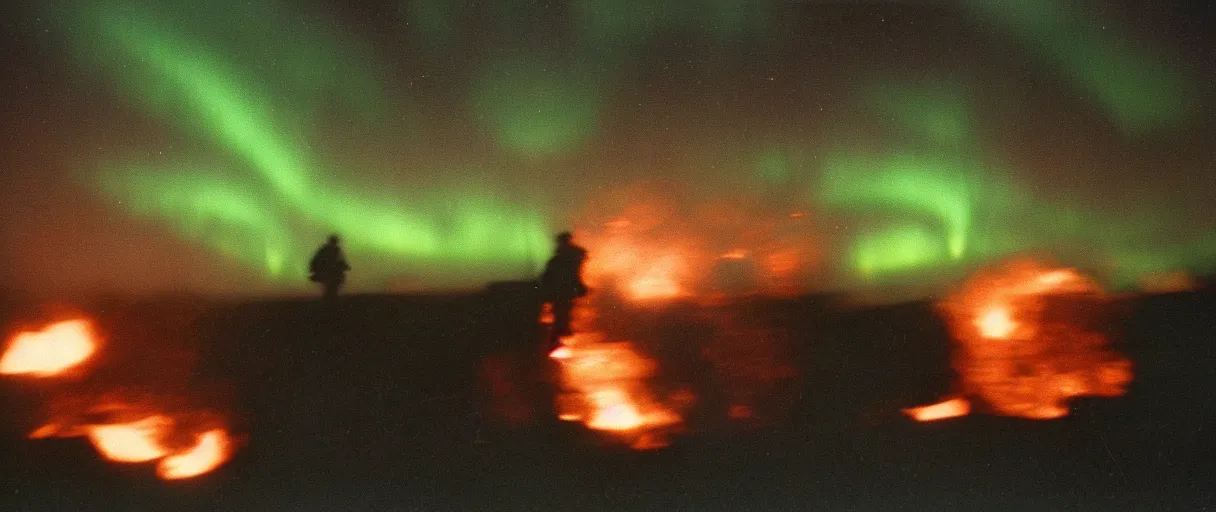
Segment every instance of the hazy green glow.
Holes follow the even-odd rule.
[[[600,100],[597,81],[587,73],[576,70],[563,70],[560,61],[540,55],[527,55],[514,58],[493,59],[483,65],[473,83],[472,108],[477,117],[506,149],[524,157],[539,158],[558,156],[580,147],[595,132]]]
[[[1084,200],[1049,200],[1011,178],[1022,174],[985,166],[968,122],[970,114],[964,88],[947,82],[881,82],[863,91],[870,112],[891,123],[895,148],[882,151],[838,151],[825,154],[817,198],[824,207],[853,213],[860,220],[847,255],[847,266],[863,279],[876,279],[951,265],[979,263],[1029,250],[1059,256],[1081,265],[1097,264],[1116,285],[1132,284],[1145,273],[1187,268],[1202,270],[1204,263],[1216,260],[1216,236],[1181,245],[1177,240],[1196,240],[1196,234],[1180,227],[1164,212],[1127,207],[1112,211],[1097,211],[1079,206]]]
[[[869,90],[869,103],[876,112],[893,120],[916,138],[940,145],[959,145],[968,142],[971,135],[968,117],[968,106],[963,92],[958,84],[942,80],[933,80],[922,83],[880,82]]]
[[[100,175],[105,192],[124,199],[125,206],[144,215],[161,215],[175,219],[175,227],[186,237],[204,239],[226,255],[256,267],[263,267],[271,277],[297,277],[303,275],[306,255],[293,246],[293,239],[288,230],[255,192],[211,177],[202,172],[188,173],[162,173],[129,169],[121,174],[107,173]]]
[[[792,176],[793,170],[789,155],[780,146],[770,145],[759,152],[754,156],[753,167],[757,175],[765,184],[777,186],[786,184]]]
[[[907,224],[876,230],[856,239],[852,248],[850,258],[858,272],[864,277],[870,278],[882,273],[903,271],[941,262],[947,257],[943,249],[945,244],[940,235],[919,224]]]
[[[253,182],[233,172],[227,180],[216,179],[214,170],[188,168],[153,174],[139,168],[104,174],[105,189],[138,212],[160,216],[175,225],[179,231],[241,261],[262,265],[269,277],[301,278],[304,263],[316,240],[304,238],[321,230],[340,232],[351,250],[392,255],[401,261],[485,265],[534,263],[548,243],[549,231],[542,216],[535,211],[505,203],[493,191],[468,188],[430,190],[413,198],[381,199],[321,178],[307,139],[291,133],[300,123],[294,118],[315,107],[305,106],[287,111],[293,115],[277,115],[284,104],[264,80],[253,79],[255,63],[223,60],[202,43],[185,39],[149,11],[107,6],[81,11],[96,31],[77,42],[106,51],[102,63],[129,93],[156,113],[173,119],[241,161],[261,179]],[[290,225],[286,219],[303,219]]]
[[[441,47],[449,45],[454,41],[456,33],[457,3],[449,0],[404,0],[414,34],[419,37],[422,43],[430,47]]]
[[[1082,5],[1066,0],[964,0],[968,5],[983,17],[1010,30],[1081,88],[1091,94],[1124,129],[1130,132],[1143,132],[1170,125],[1182,120],[1193,106],[1192,87],[1185,77],[1147,49],[1143,43],[1124,36],[1114,22],[1090,19],[1081,14]]]
[[[826,160],[820,198],[827,207],[842,206],[872,210],[885,208],[927,214],[936,220],[945,236],[947,254],[954,259],[961,258],[966,252],[973,205],[972,188],[966,179],[967,169],[960,161],[952,161],[944,157],[928,157],[909,154],[898,154],[880,158],[872,158],[861,155],[839,155]],[[871,242],[866,246],[873,248],[879,242]]]
[[[477,165],[456,164],[375,174],[322,150],[353,127],[360,133],[399,135],[401,111],[389,98],[408,103],[408,91],[382,84],[378,70],[408,75],[346,35],[325,17],[271,1],[78,0],[62,28],[82,59],[97,67],[152,119],[179,127],[190,148],[156,147],[157,159],[108,157],[95,178],[119,207],[157,219],[186,238],[284,281],[301,282],[307,257],[327,232],[341,233],[360,275],[411,266],[465,279],[468,272],[533,268],[550,248],[550,230],[543,205],[507,198],[501,189],[479,185]],[[844,245],[844,265],[864,278],[881,279],[927,269],[981,262],[1026,250],[1071,251],[1107,265],[1121,279],[1216,260],[1216,239],[1174,229],[1178,220],[1150,209],[1103,211],[1083,200],[1060,200],[1012,177],[1034,175],[1026,169],[1001,170],[985,157],[981,138],[973,130],[983,95],[1005,93],[972,89],[963,80],[896,77],[856,88],[865,109],[891,131],[866,148],[822,153],[823,173],[811,205],[797,204],[817,217],[819,207],[847,212],[858,220]],[[720,58],[731,45],[767,35],[777,3],[766,0],[575,0],[570,7],[569,48],[537,43],[528,13],[551,8],[539,4],[497,3],[463,17],[458,3],[417,0],[406,3],[414,34],[443,57],[477,27],[499,32],[456,49],[471,54],[472,77],[451,72],[461,100],[433,109],[477,124],[505,154],[468,161],[507,161],[527,177],[581,166],[585,148],[612,111],[614,86],[634,57],[644,65],[658,65],[667,55],[647,55],[653,45],[693,39],[688,64],[705,53]],[[1123,38],[1067,10],[1059,0],[1008,1],[966,0],[977,11],[1009,29],[1088,93],[1128,131],[1143,131],[1177,122],[1185,113],[1190,85],[1153,56],[1123,46]],[[759,182],[768,200],[802,182],[807,158],[781,142],[752,140],[746,129],[712,134],[737,152],[702,160],[705,175],[687,175],[688,182],[720,194],[737,194],[738,171]],[[669,119],[673,135],[695,121]],[[359,266],[363,256],[383,264],[382,270]],[[691,152],[673,137],[672,153]],[[519,189],[549,187],[543,183],[521,183]],[[788,83],[779,68],[764,71]],[[487,41],[512,45],[472,48]],[[734,74],[740,59],[721,69]],[[723,77],[708,69],[709,83]],[[583,206],[565,205],[567,214]]]

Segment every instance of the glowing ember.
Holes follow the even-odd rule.
[[[549,357],[556,360],[567,359],[571,358],[573,356],[573,352],[568,346],[562,346],[557,348],[550,352]]]
[[[664,301],[677,299],[716,300],[724,293],[793,295],[804,291],[822,261],[817,234],[803,211],[775,211],[770,204],[737,198],[709,201],[682,197],[687,192],[679,188],[656,190],[651,183],[625,187],[602,196],[588,206],[577,222],[579,241],[589,252],[585,277],[590,287],[620,295],[624,299],[637,302]]]
[[[1051,269],[1032,261],[1019,261],[974,277],[941,305],[958,345],[954,356],[956,368],[960,374],[963,394],[976,399],[995,414],[1041,419],[1057,418],[1068,414],[1067,400],[1080,395],[1116,396],[1123,394],[1132,377],[1130,362],[1106,348],[1106,337],[1084,329],[1081,318],[1052,319],[1045,315],[1049,296],[1070,295],[1078,298],[1101,299],[1101,291],[1095,283],[1071,269]],[[961,398],[933,405],[904,411],[917,420],[940,419],[940,414],[967,414]]]
[[[96,449],[106,458],[118,462],[146,462],[165,456],[167,450],[161,445],[161,440],[173,422],[168,418],[159,415],[148,417],[134,422],[117,424],[92,426],[88,428],[88,437]]]
[[[917,421],[926,422],[940,420],[968,415],[971,409],[970,402],[963,398],[952,398],[939,403],[926,406],[916,407],[902,410],[904,413]]]
[[[158,466],[158,475],[165,479],[180,479],[192,477],[206,473],[216,468],[227,459],[229,441],[227,433],[222,429],[212,429],[199,436],[197,444],[188,451],[163,458]]]
[[[596,312],[589,306],[583,305],[576,308],[574,319],[576,334],[563,339],[563,345],[549,354],[557,363],[564,392],[557,397],[558,418],[564,421],[581,421],[589,428],[632,439],[631,446],[637,449],[652,449],[667,445],[662,430],[681,422],[680,416],[651,397],[643,382],[655,372],[656,364],[638,353],[630,342],[606,342],[604,334],[592,329],[591,322]]]
[[[73,421],[55,422],[42,426],[30,434],[30,438],[85,436],[105,459],[121,463],[143,463],[159,460],[158,475],[165,479],[180,479],[193,477],[211,471],[226,462],[232,455],[234,447],[228,432],[217,425],[213,414],[203,411],[197,411],[179,414],[164,412],[149,412],[147,406],[138,406],[120,402],[104,401],[99,404],[78,412],[79,419],[89,418],[87,422],[77,423]],[[182,446],[173,441],[188,436],[194,440],[192,445]]]
[[[1010,312],[1008,308],[1003,306],[995,306],[990,308],[985,312],[976,320],[976,324],[982,335],[987,338],[1003,339],[1008,337],[1017,326],[1010,317]]]
[[[588,427],[599,430],[607,430],[624,431],[639,428],[643,423],[643,418],[624,392],[618,389],[606,389],[591,393],[590,398],[594,405],[595,410],[591,418],[587,423]]]
[[[0,374],[28,374],[40,377],[54,376],[79,365],[90,358],[96,350],[97,343],[86,320],[70,320],[53,324],[40,331],[19,333],[12,339],[0,360]]]

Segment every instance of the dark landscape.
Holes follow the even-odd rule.
[[[655,382],[690,386],[699,398],[668,448],[637,452],[581,425],[553,420],[551,391],[531,298],[518,287],[498,287],[484,293],[453,296],[351,296],[332,307],[306,299],[208,303],[193,299],[107,300],[86,308],[110,339],[194,348],[194,364],[173,377],[230,411],[232,429],[245,440],[231,461],[213,472],[185,481],[161,481],[148,466],[105,462],[83,438],[26,440],[39,419],[38,398],[56,392],[50,384],[6,378],[0,391],[5,406],[0,441],[4,510],[609,510],[634,509],[967,510],[1204,510],[1216,506],[1216,460],[1210,430],[1216,419],[1213,295],[1208,291],[1121,298],[1107,309],[1114,348],[1133,360],[1135,378],[1124,397],[1074,400],[1068,417],[1042,421],[978,414],[930,423],[913,423],[898,409],[933,402],[951,390],[950,337],[928,302],[876,307],[847,306],[840,298],[748,299],[709,309],[676,304],[639,313],[630,322],[647,354],[661,365]],[[729,313],[793,333],[783,354],[796,376],[778,379],[759,400],[757,422],[730,421],[717,398],[731,381],[720,379],[697,353],[697,318]],[[529,419],[510,423],[497,417],[484,370],[491,359],[504,368]],[[140,380],[127,371],[124,384],[153,385],[164,376]],[[4,314],[10,323],[26,311],[11,303]]]

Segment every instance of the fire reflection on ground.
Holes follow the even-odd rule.
[[[550,353],[558,368],[560,391],[556,399],[558,418],[567,421],[580,421],[590,429],[609,432],[629,442],[634,449],[651,449],[667,446],[666,434],[683,422],[679,413],[664,400],[657,397],[648,384],[657,371],[657,362],[640,354],[632,342],[621,340],[609,341],[604,333],[595,329],[595,312],[590,305],[582,305],[575,310],[573,326],[576,334],[563,339],[562,344]]]
[[[793,395],[798,393],[798,372],[792,362],[792,333],[766,324],[767,319],[754,317],[734,304],[705,305],[688,302],[598,305],[594,302],[576,308],[575,334],[564,339],[563,344],[548,353],[557,374],[556,415],[563,421],[580,422],[589,428],[626,441],[636,450],[665,447],[673,436],[691,429],[732,429],[773,423],[788,414]]]

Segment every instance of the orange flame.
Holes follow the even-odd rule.
[[[212,429],[200,435],[196,444],[190,450],[163,458],[158,466],[158,475],[165,479],[181,479],[193,477],[209,472],[225,462],[229,455],[229,446],[230,442],[227,432],[222,429]]]
[[[155,415],[134,422],[92,426],[88,427],[88,437],[94,446],[105,458],[118,462],[129,462],[134,463],[151,461],[165,456],[167,451],[162,445],[161,440],[173,422],[165,416]]]
[[[168,412],[147,412],[148,408],[119,402],[105,402],[83,411],[81,418],[93,418],[88,423],[52,422],[29,433],[29,438],[66,437],[84,436],[105,459],[121,463],[144,463],[158,460],[158,475],[164,479],[180,479],[193,477],[212,471],[233,456],[235,448],[228,432],[211,421],[202,424],[211,426],[195,432],[193,445],[182,446],[172,441],[201,425],[188,420],[204,417],[210,418],[210,413],[196,412],[179,415]],[[108,417],[108,421],[96,422],[97,416]]]
[[[989,308],[980,314],[974,323],[980,330],[981,335],[987,338],[1002,339],[1006,338],[1013,332],[1017,325],[1010,317],[1010,312],[1008,307],[1001,305],[997,305]]]
[[[573,351],[569,347],[565,346],[561,346],[553,350],[549,355],[550,358],[557,360],[568,359],[573,356]]]
[[[819,261],[816,236],[805,212],[774,210],[771,205],[740,197],[717,200],[678,199],[682,194],[681,189],[656,189],[651,185],[636,185],[611,192],[595,201],[579,218],[576,239],[589,250],[585,277],[591,288],[612,289],[631,301],[657,301],[694,297],[705,298],[724,288],[731,292],[788,294],[803,290],[814,264]],[[717,272],[724,264],[727,272]]]
[[[589,428],[634,438],[631,447],[640,450],[659,448],[667,444],[659,431],[683,421],[678,414],[652,399],[643,382],[655,372],[656,364],[638,353],[630,342],[606,342],[604,334],[591,329],[591,319],[596,315],[592,307],[584,305],[576,308],[575,320],[577,333],[563,339],[563,345],[550,352],[549,357],[558,363],[562,386],[566,391],[557,398],[558,418],[564,421],[581,421]]]
[[[8,347],[0,359],[0,374],[28,374],[39,377],[48,377],[58,375],[85,362],[93,355],[97,348],[97,342],[87,321],[80,319],[55,323],[39,331],[18,333],[10,342]]]
[[[1049,320],[1044,317],[1048,296],[1068,294],[1101,298],[1101,290],[1095,283],[1072,269],[1051,269],[1032,261],[1018,261],[974,277],[941,305],[958,345],[954,357],[964,393],[979,400],[995,414],[1040,419],[1049,419],[1068,415],[1067,400],[1080,395],[1116,396],[1123,394],[1132,377],[1130,361],[1107,349],[1105,337],[1079,325],[1080,319]],[[944,412],[966,414],[965,399],[958,398],[938,404],[906,410],[909,415],[920,421],[939,419]]]
[[[934,404],[925,406],[903,409],[903,412],[917,421],[928,422],[957,417],[965,416],[970,413],[970,402],[963,398],[953,398]]]
[[[643,425],[643,418],[632,401],[623,390],[615,388],[606,388],[588,394],[595,409],[587,423],[588,427],[599,430],[625,431],[635,429]]]

